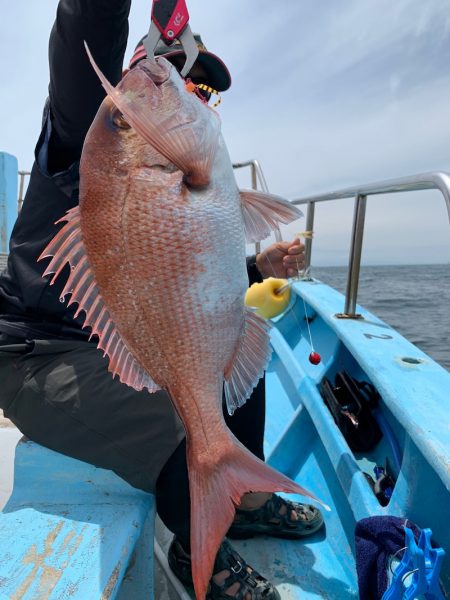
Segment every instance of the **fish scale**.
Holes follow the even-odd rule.
[[[191,500],[191,551],[194,586],[198,600],[204,600],[218,548],[234,517],[236,506],[247,491],[287,491],[312,496],[305,489],[260,461],[237,441],[225,424],[222,409],[223,388],[230,413],[244,403],[270,360],[269,324],[243,305],[248,282],[245,259],[245,242],[267,237],[274,225],[291,222],[302,213],[284,199],[260,192],[238,190],[217,114],[187,89],[175,69],[165,59],[141,61],[114,89],[93,64],[108,94],[102,104],[87,135],[80,164],[80,205],[61,219],[68,221],[40,257],[52,257],[44,275],[48,275],[67,263],[71,266],[70,290],[84,289],[75,299],[109,360],[109,370],[127,385],[151,392],[166,389],[185,427]]]

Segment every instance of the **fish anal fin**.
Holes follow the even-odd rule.
[[[246,238],[247,243],[252,243],[257,242],[267,237],[282,224],[287,224],[303,216],[303,212],[290,202],[278,196],[265,192],[254,190],[240,190],[241,205],[243,214]]]
[[[246,492],[282,492],[299,494],[309,497],[322,504],[314,495],[285,476],[267,465],[250,453],[247,449],[234,439],[225,455],[216,460],[211,456],[211,464],[206,465],[198,460],[198,453],[188,445],[188,466],[190,477],[191,521],[191,555],[193,580],[197,600],[204,600],[213,571],[216,554],[235,516],[235,509]]]
[[[263,375],[271,357],[269,331],[271,326],[267,321],[250,309],[245,308],[245,321],[240,343],[230,364],[224,375],[224,388],[228,413],[232,414],[238,408],[244,404],[259,380]]]
[[[91,327],[91,338],[94,334],[99,337],[98,347],[105,350],[109,360],[108,370],[114,375],[118,375],[121,382],[139,391],[146,387],[150,393],[160,389],[130,352],[125,342],[121,337],[102,298],[85,250],[81,233],[79,207],[77,206],[67,212],[64,218],[58,222],[66,222],[50,243],[46,247],[38,259],[51,258],[43,276],[54,274],[52,282],[58,277],[67,263],[70,267],[70,274],[67,282],[63,290],[62,298],[71,293],[69,304],[78,303],[77,316],[82,310],[85,314],[84,327]]]

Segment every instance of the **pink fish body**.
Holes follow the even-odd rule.
[[[291,222],[301,213],[286,201],[257,192],[238,192],[217,114],[186,89],[183,81],[166,60],[141,62],[113,89],[99,72],[109,96],[103,102],[87,136],[80,166],[80,204],[63,218],[66,223],[39,258],[53,256],[45,274],[54,273],[54,280],[67,262],[73,268],[63,292],[86,313],[85,322],[99,338],[99,346],[109,358],[109,370],[134,389],[167,390],[186,428],[191,501],[191,548],[194,585],[198,600],[204,600],[218,547],[233,520],[236,506],[247,491],[283,491],[312,495],[250,454],[227,429],[222,414],[222,389],[224,384],[229,412],[243,404],[270,360],[268,323],[243,306],[248,282],[245,259],[245,242],[264,238],[280,222]]]

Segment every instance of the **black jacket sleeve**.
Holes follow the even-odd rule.
[[[256,255],[251,255],[253,256],[248,256],[246,260],[247,264],[247,269],[249,280],[249,284],[250,286],[254,283],[258,282],[259,283],[263,281],[263,277],[258,270],[256,264]]]
[[[131,0],[60,0],[57,10],[56,20],[51,33],[49,45],[49,55],[50,77],[49,94],[52,129],[49,145],[49,171],[54,172],[65,170],[74,162],[80,158],[83,141],[92,121],[105,94],[98,78],[88,60],[83,41],[87,42],[93,56],[100,68],[111,83],[116,86],[121,76],[124,55],[126,48],[128,33],[128,17]]]

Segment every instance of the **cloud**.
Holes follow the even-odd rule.
[[[193,30],[200,31],[208,47],[224,59],[233,76],[233,87],[224,94],[220,109],[224,135],[233,160],[259,159],[271,190],[292,198],[360,183],[436,169],[449,170],[449,126],[450,76],[448,68],[450,22],[447,0],[340,0],[303,1],[283,0],[275,4],[266,0],[222,0],[214,5],[200,0],[188,1]],[[2,148],[18,156],[21,168],[30,168],[48,82],[47,53],[48,37],[56,9],[55,0],[44,0],[32,4],[12,3],[6,14],[0,46],[4,84],[0,101],[3,115]],[[414,243],[405,227],[390,228],[390,211],[396,212],[398,199],[370,202],[368,233],[372,223],[388,229],[393,250],[383,248],[367,234],[368,259],[389,261],[402,245],[408,250],[401,253],[402,260],[437,262],[448,257],[448,222],[445,207],[425,193],[408,196],[410,210],[394,218],[406,220],[414,232]],[[349,208],[349,225],[343,225],[345,208],[328,206],[318,208],[322,233],[323,260],[335,259],[345,265],[351,214]],[[128,57],[148,27],[149,3],[145,0],[132,1]],[[428,229],[436,233],[431,244],[421,231],[425,215]],[[238,181],[248,186],[249,176],[238,174]],[[335,232],[337,222],[344,233]]]

